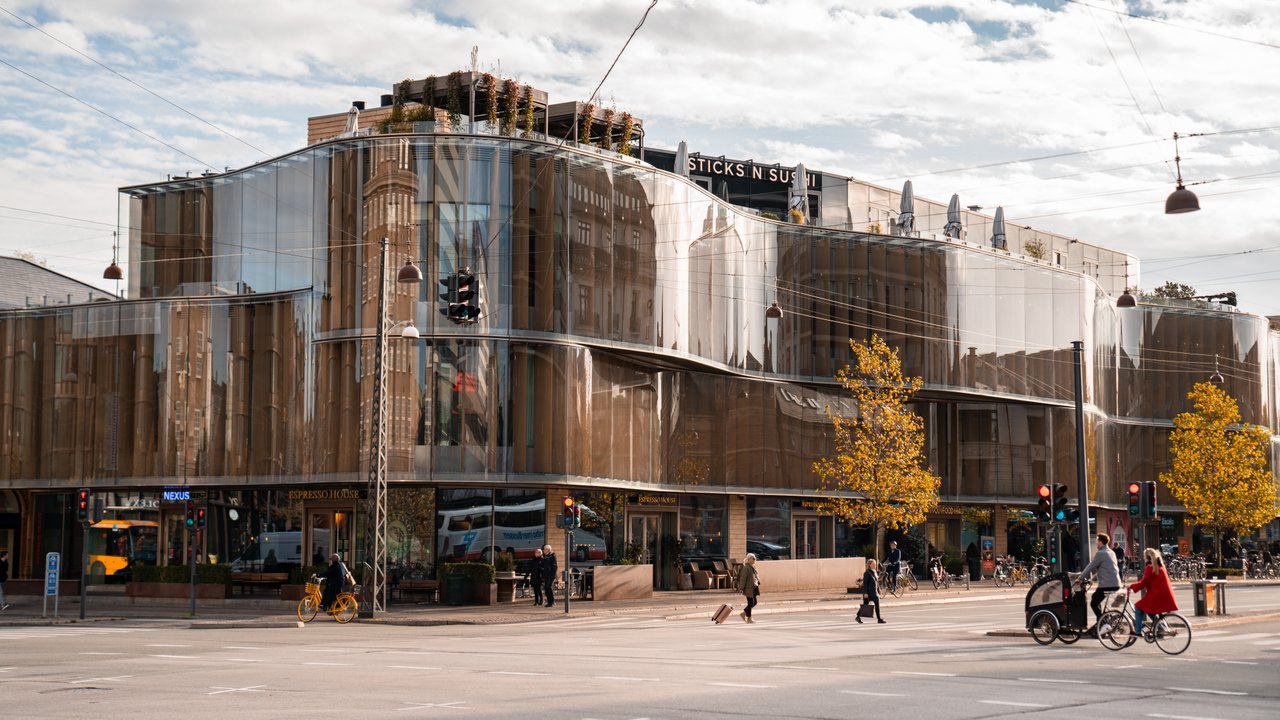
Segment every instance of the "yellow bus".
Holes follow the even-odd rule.
[[[117,581],[127,580],[129,573],[123,571],[135,564],[156,565],[159,523],[147,520],[114,519],[100,521],[92,525],[86,535],[88,547],[90,577],[109,579],[114,576]]]

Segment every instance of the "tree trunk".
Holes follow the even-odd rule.
[[[875,525],[875,559],[879,562],[884,556],[884,540],[886,532],[884,523],[880,522]]]
[[[1215,567],[1224,567],[1221,543],[1223,527],[1214,525],[1214,529],[1215,562]]]

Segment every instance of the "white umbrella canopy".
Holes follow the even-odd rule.
[[[1002,206],[998,206],[995,211],[992,228],[992,234],[991,241],[992,247],[996,249],[1007,250],[1007,246],[1004,213]]]
[[[677,148],[674,164],[674,170],[675,174],[685,177],[689,177],[688,166],[688,150],[686,141],[680,141]]]
[[[962,228],[960,210],[960,202],[958,194],[953,194],[949,203],[947,214],[947,222],[944,228],[944,235],[951,238],[960,239],[962,234]]]
[[[344,130],[344,135],[351,136],[356,135],[359,129],[359,108],[353,104],[350,108],[347,114],[346,123]]]
[[[914,194],[911,180],[908,180],[904,183],[900,205],[900,214],[898,220],[898,226],[899,234],[903,236],[910,236],[914,231]]]

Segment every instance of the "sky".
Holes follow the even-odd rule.
[[[153,0],[0,1],[0,254],[29,253],[52,269],[111,290],[101,273],[112,257],[112,232],[128,219],[117,188],[252,164],[305,146],[307,117],[344,111],[357,98],[375,107],[394,82],[469,68],[475,46],[478,68],[549,91],[553,102],[585,100],[604,78],[598,103],[644,118],[647,145],[671,149],[684,139],[692,152],[823,170],[896,189],[911,178],[917,196],[944,202],[956,192],[964,205],[1004,206],[1007,219],[1132,254],[1140,259],[1143,290],[1171,280],[1192,285],[1200,295],[1236,291],[1243,311],[1280,316],[1280,3],[1267,0],[658,0],[606,79],[606,73],[651,0],[360,0],[202,0],[164,3]],[[1201,212],[1165,216],[1162,202],[1175,187],[1175,131],[1184,182],[1200,197]]]

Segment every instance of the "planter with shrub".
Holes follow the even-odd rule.
[[[445,596],[444,601],[448,604],[469,604],[492,605],[497,603],[497,586],[494,566],[486,563],[469,562],[443,563],[440,568],[441,587]]]

